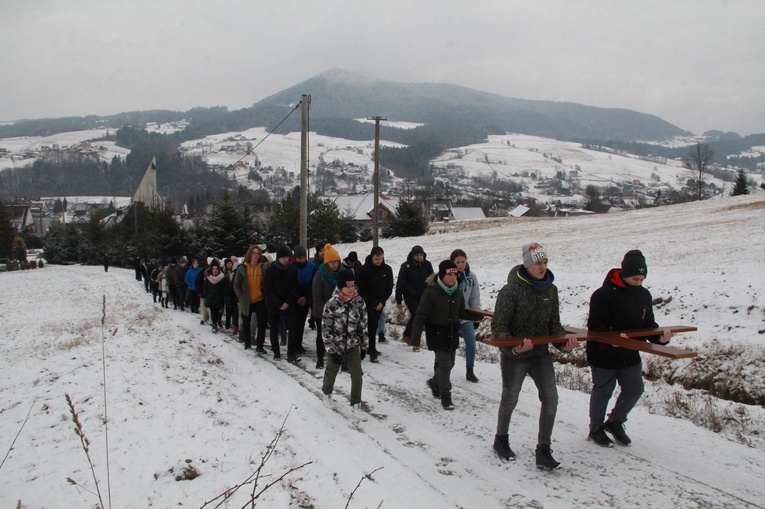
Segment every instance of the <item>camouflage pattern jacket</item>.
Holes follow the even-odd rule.
[[[559,303],[557,287],[553,284],[554,276],[548,269],[544,281],[535,281],[526,272],[522,265],[518,265],[509,272],[507,284],[499,291],[491,324],[493,338],[512,337],[526,337],[564,333],[559,314]],[[539,356],[549,356],[549,344],[541,344],[526,352],[516,355],[512,354],[512,347],[500,347],[503,353],[512,357],[523,358]]]
[[[340,297],[340,290],[336,288],[324,307],[322,318],[322,338],[328,354],[338,354],[343,355],[349,350],[359,345],[363,351],[367,349],[367,310],[364,300],[358,295],[347,302]]]

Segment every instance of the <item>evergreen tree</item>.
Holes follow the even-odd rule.
[[[353,243],[359,240],[358,230],[352,215],[348,213],[342,213],[339,218],[339,230],[340,228],[339,239],[341,243]]]
[[[736,196],[749,194],[749,183],[748,178],[745,173],[743,168],[739,170],[735,184],[730,196]]]
[[[281,201],[279,205],[279,210],[272,214],[268,222],[268,226],[269,236],[267,242],[268,250],[273,251],[280,245],[295,246],[299,241],[300,214],[299,199],[299,191],[296,197],[294,192],[289,192]]]
[[[60,264],[73,263],[78,261],[78,247],[81,241],[81,237],[78,225],[71,224],[58,224],[51,226],[45,236],[45,258],[49,264]]]
[[[9,258],[11,254],[11,248],[14,236],[14,228],[13,228],[11,215],[1,201],[0,203],[0,258]]]
[[[199,219],[196,231],[199,255],[206,256],[226,256],[235,255],[240,256],[247,252],[248,247],[256,241],[256,234],[253,216],[248,206],[238,204],[230,192],[224,191],[219,199],[214,201],[205,215]]]
[[[332,200],[318,197],[314,194],[310,194],[308,198],[308,242],[309,246],[321,242],[337,243],[340,239],[341,231],[340,211]],[[280,210],[272,215],[268,224],[269,235],[268,240],[269,252],[273,247],[283,244],[294,246],[299,243],[300,213],[299,199],[300,193],[299,186],[295,188],[285,196],[280,203]]]
[[[429,217],[427,212],[420,201],[413,199],[410,195],[400,200],[385,232],[387,236],[401,237],[418,236],[424,235],[428,231]]]
[[[336,204],[330,199],[325,198],[321,199],[312,194],[309,198],[309,209],[308,232],[309,245],[313,245],[319,242],[328,242],[334,244],[340,240],[341,231],[340,214],[339,210]]]

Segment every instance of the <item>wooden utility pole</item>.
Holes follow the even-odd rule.
[[[387,120],[386,118],[382,118],[379,116],[368,118],[368,120],[375,120],[375,142],[374,163],[373,184],[374,188],[373,211],[373,220],[372,224],[373,228],[373,246],[378,246],[379,232],[378,228],[379,202],[379,145],[380,123],[381,120]]]
[[[309,155],[308,144],[308,126],[310,103],[310,95],[303,94],[301,101],[302,120],[301,123],[301,158],[300,181],[300,226],[299,237],[301,246],[308,248],[308,238],[307,234],[308,218],[308,159]]]

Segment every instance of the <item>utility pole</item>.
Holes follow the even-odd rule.
[[[368,120],[375,120],[375,142],[374,163],[373,184],[374,188],[373,207],[373,220],[372,224],[373,228],[373,246],[378,246],[379,234],[378,226],[379,204],[379,145],[380,123],[381,120],[388,120],[379,116],[378,116],[368,118]]]
[[[302,114],[301,127],[301,159],[300,182],[300,226],[299,237],[301,246],[308,248],[307,225],[308,227],[308,159],[309,155],[308,144],[308,126],[310,103],[310,95],[303,94],[301,101],[301,110]]]

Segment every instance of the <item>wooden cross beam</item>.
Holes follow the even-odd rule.
[[[674,333],[696,331],[697,327],[687,326],[671,326],[643,329],[636,329],[625,331],[615,331],[601,332],[568,326],[564,326],[565,334],[534,336],[530,337],[533,344],[566,343],[571,336],[580,341],[592,340],[616,346],[676,359],[683,358],[693,358],[699,355],[695,352],[675,347],[647,342],[640,340],[634,340],[630,338],[660,335],[668,330]],[[507,337],[505,338],[494,338],[482,341],[486,344],[499,347],[522,345],[524,337]],[[468,309],[469,312],[486,317],[492,317],[493,313],[489,311]],[[622,332],[629,337],[621,337]]]

